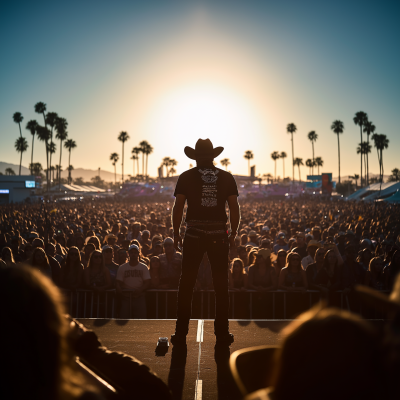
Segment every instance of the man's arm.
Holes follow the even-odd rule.
[[[174,246],[176,250],[181,251],[178,246],[182,247],[182,240],[179,234],[181,223],[182,222],[184,206],[186,201],[186,196],[181,194],[177,194],[176,196],[174,205],[172,211],[172,222],[174,234]]]
[[[235,248],[235,239],[239,225],[240,221],[240,208],[237,197],[239,197],[235,195],[232,195],[228,197],[228,204],[230,212],[231,233],[229,237],[231,248]]]

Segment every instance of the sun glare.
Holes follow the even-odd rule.
[[[152,131],[159,137],[166,135],[174,138],[175,143],[182,142],[193,145],[198,138],[210,138],[216,146],[227,138],[238,138],[238,135],[242,136],[251,131],[259,130],[259,124],[249,101],[226,88],[206,84],[190,85],[164,96],[159,102],[152,114]]]

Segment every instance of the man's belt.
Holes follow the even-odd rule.
[[[207,231],[217,231],[221,230],[225,232],[227,231],[226,224],[221,222],[215,222],[211,223],[207,222],[208,223],[201,222],[197,222],[193,223],[188,221],[187,225],[187,229],[193,228],[198,230]]]

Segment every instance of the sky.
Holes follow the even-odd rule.
[[[183,150],[185,146],[194,147],[198,138],[210,138],[214,145],[226,148],[216,161],[229,157],[229,172],[244,175],[248,173],[248,162],[243,156],[246,150],[252,150],[257,174],[274,173],[273,151],[286,152],[285,176],[291,176],[291,140],[285,129],[289,122],[298,126],[294,138],[294,157],[312,158],[312,146],[306,135],[311,131],[316,131],[315,155],[325,160],[321,172],[338,173],[338,154],[337,137],[329,128],[336,118],[344,122],[345,130],[341,137],[341,175],[360,174],[360,158],[355,151],[360,139],[360,129],[352,122],[356,111],[364,111],[377,127],[377,132],[386,134],[390,141],[389,148],[383,153],[385,173],[400,165],[397,154],[400,147],[398,117],[400,110],[399,48],[400,30],[400,3],[396,1],[254,1],[217,0],[73,1],[0,2],[0,161],[19,164],[19,156],[13,148],[20,130],[11,117],[17,111],[23,114],[22,130],[30,145],[21,163],[28,167],[31,155],[31,134],[24,127],[33,118],[43,125],[43,117],[34,112],[34,105],[41,101],[68,121],[68,135],[78,143],[71,156],[71,164],[76,168],[113,170],[109,155],[114,151],[120,155],[117,171],[121,173],[122,144],[116,139],[121,131],[127,131],[130,138],[125,144],[125,175],[134,173],[130,150],[146,139],[155,149],[149,157],[148,174],[155,176],[164,156],[178,160],[177,173],[185,171],[193,161],[186,157]],[[33,161],[45,164],[45,145],[35,139]],[[373,147],[370,157],[370,174],[379,173],[377,153]],[[283,177],[283,161],[277,160],[277,175]],[[67,167],[67,151],[63,149],[63,170]],[[304,166],[301,170],[303,180],[309,170]]]

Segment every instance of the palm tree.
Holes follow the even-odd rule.
[[[396,182],[400,180],[400,170],[397,168],[395,168],[391,171],[393,180],[396,181]]]
[[[343,133],[344,129],[344,125],[342,121],[338,120],[334,120],[331,126],[331,130],[336,134],[337,134],[338,146],[338,160],[339,180],[339,184],[341,180],[340,169],[340,146],[339,135]]]
[[[361,154],[363,156],[364,160],[364,165],[366,166],[366,155],[371,152],[371,146],[369,143],[365,142],[359,144],[356,150],[357,150],[357,154]],[[364,180],[365,183],[366,181],[366,176],[365,174]],[[366,168],[365,169],[365,173],[366,173]]]
[[[283,151],[282,151],[279,156],[283,161],[283,179],[285,179],[285,158],[287,158],[287,153]]]
[[[226,169],[226,171],[229,164],[230,166],[230,162],[228,158],[225,158],[220,161],[222,166],[224,166]]]
[[[166,174],[168,178],[169,176],[169,172],[168,168],[170,159],[169,157],[164,157],[162,161],[162,166],[165,166],[166,170]]]
[[[75,169],[74,168],[70,163],[67,169],[68,171],[68,184],[72,184],[72,182],[71,171]]]
[[[167,175],[168,177],[170,173],[171,174],[172,174],[176,172],[175,168],[174,167],[179,163],[174,159],[169,159],[168,165],[170,168]]]
[[[263,174],[263,178],[267,180],[267,184],[271,183],[269,182],[271,181],[272,183],[273,179],[271,178],[273,178],[271,174],[269,173],[265,174]]]
[[[60,146],[59,171],[60,173],[57,175],[59,184],[59,189],[61,184],[61,168],[62,162],[61,164],[62,158],[62,142],[66,140],[68,137],[68,133],[66,129],[67,129],[68,123],[66,119],[58,117],[56,121],[55,127],[57,132],[56,137],[56,138],[60,140]]]
[[[318,138],[318,136],[315,131],[310,131],[308,134],[308,139],[311,141],[312,145],[312,153],[313,155],[312,157],[313,165],[315,160],[314,153],[314,143]],[[312,175],[314,172],[312,167],[312,169]]]
[[[356,190],[357,188],[357,182],[359,178],[359,175],[357,174],[352,175],[354,176],[349,176],[349,178],[355,180],[356,182]]]
[[[33,174],[37,176],[40,175],[43,170],[41,163],[35,163],[30,165],[30,169],[32,170]]]
[[[15,149],[19,152],[21,153],[20,158],[19,175],[21,175],[22,153],[26,151],[28,147],[28,143],[26,139],[22,137],[20,137],[16,140],[15,145]]]
[[[254,156],[252,152],[253,151],[247,150],[249,151],[245,151],[244,158],[248,160],[248,165],[249,177],[250,175],[250,160],[254,158]]]
[[[29,130],[32,136],[32,142],[31,159],[31,165],[33,165],[33,156],[34,142],[34,138],[38,124],[36,120],[31,120],[27,123],[26,128],[28,130]],[[32,168],[31,170],[31,176],[33,173]]]
[[[47,130],[46,116],[45,114],[47,107],[46,109],[46,104],[42,102],[39,102],[34,105],[35,112],[42,115],[44,120],[44,126]],[[46,144],[46,167],[47,165],[46,174],[46,179],[48,182],[48,175],[49,159],[47,149],[48,140],[50,139],[50,131],[47,139],[45,140]]]
[[[121,143],[122,141],[122,161],[121,165],[122,169],[122,184],[124,181],[124,143],[130,138],[127,132],[125,131],[121,131],[118,137],[118,139]]]
[[[110,155],[110,160],[113,161],[112,164],[114,166],[115,174],[115,186],[116,184],[116,164],[119,159],[119,155],[115,152]]]
[[[136,158],[135,158],[137,162],[137,175],[138,175],[140,171],[139,170],[139,153],[141,152],[140,147],[134,147],[131,152]]]
[[[275,164],[275,174],[274,172],[275,178],[275,183],[276,181],[276,162],[280,157],[279,153],[277,151],[273,151],[275,152],[271,153],[271,158],[274,160]]]
[[[15,175],[15,171],[11,168],[6,168],[5,170],[5,174],[8,175]]]
[[[131,158],[133,161],[133,175],[131,176],[135,176],[135,161],[137,161],[139,157],[137,156],[138,155],[132,154]]]
[[[353,120],[355,124],[360,126],[360,131],[361,145],[363,142],[362,134],[363,128],[363,127],[366,123],[368,121],[368,117],[366,113],[361,111],[360,111],[356,113],[354,118],[353,119]],[[362,176],[363,178],[362,169],[363,155],[364,154],[360,153],[360,160],[361,164],[360,168],[361,168],[360,173],[361,181],[360,185],[362,188],[363,184],[363,181]]]
[[[145,157],[147,149],[148,143],[146,140],[144,140],[140,142],[139,145],[140,152],[142,153],[142,175],[145,176]]]
[[[308,168],[309,166],[309,175],[311,175],[311,167],[312,169],[314,165],[313,160],[309,159],[307,159],[306,162],[305,166],[306,165]]]
[[[289,123],[287,126],[287,133],[291,134],[292,150],[292,179],[294,183],[294,149],[293,132],[294,134],[297,130],[297,128],[295,124],[293,123]]]
[[[55,165],[56,171],[56,179],[59,183],[59,187],[60,186],[61,178],[61,173],[62,169],[61,165]]]
[[[21,113],[20,112],[16,112],[13,114],[13,118],[14,122],[18,124],[19,126],[20,136],[22,139],[21,124],[22,120],[23,122],[23,117]]]
[[[50,131],[47,127],[39,125],[37,125],[36,129],[36,133],[39,140],[45,143],[46,155],[46,165],[48,165],[48,141],[50,138]],[[48,179],[48,172],[46,169],[46,182]]]
[[[148,157],[152,152],[153,154],[154,149],[153,146],[151,146],[148,142],[146,146],[145,145],[146,162],[146,176],[148,176]]]
[[[374,124],[370,121],[366,121],[365,125],[364,126],[364,130],[363,130],[367,135],[367,142],[369,145],[369,136],[375,132],[376,128]],[[369,182],[369,161],[368,152],[367,155],[367,164],[366,168],[367,174],[366,172],[367,178],[366,183],[368,186]]]
[[[294,165],[298,166],[299,172],[299,182],[301,182],[301,179],[300,166],[305,164],[303,164],[303,159],[301,158],[295,158],[294,161]]]
[[[46,124],[47,124],[51,127],[51,131],[50,144],[54,143],[53,142],[53,130],[58,118],[58,114],[54,112],[48,112],[46,116]],[[49,164],[50,170],[51,172],[52,158],[52,154],[50,151],[50,157]]]
[[[48,151],[50,155],[50,161],[53,153],[54,155],[56,151],[56,145],[55,143],[51,141],[48,146]],[[51,178],[51,174],[52,170],[54,172],[54,168],[50,165],[50,184],[54,181]],[[54,173],[53,174],[54,177]]]
[[[389,142],[389,140],[385,134],[375,134],[371,137],[374,142],[375,147],[377,148],[378,154],[378,158],[380,169],[380,182],[383,182],[384,169],[383,166],[383,150],[388,148]]]
[[[322,158],[320,157],[316,157],[314,161],[316,166],[318,167],[318,175],[320,175],[320,171],[319,168],[323,166],[324,162]]]
[[[77,146],[76,142],[72,139],[69,139],[65,141],[64,146],[69,152],[68,171],[68,184],[71,184],[72,180],[71,175],[71,171],[73,168],[71,170],[70,158],[71,160],[71,152],[74,148],[78,147]]]

